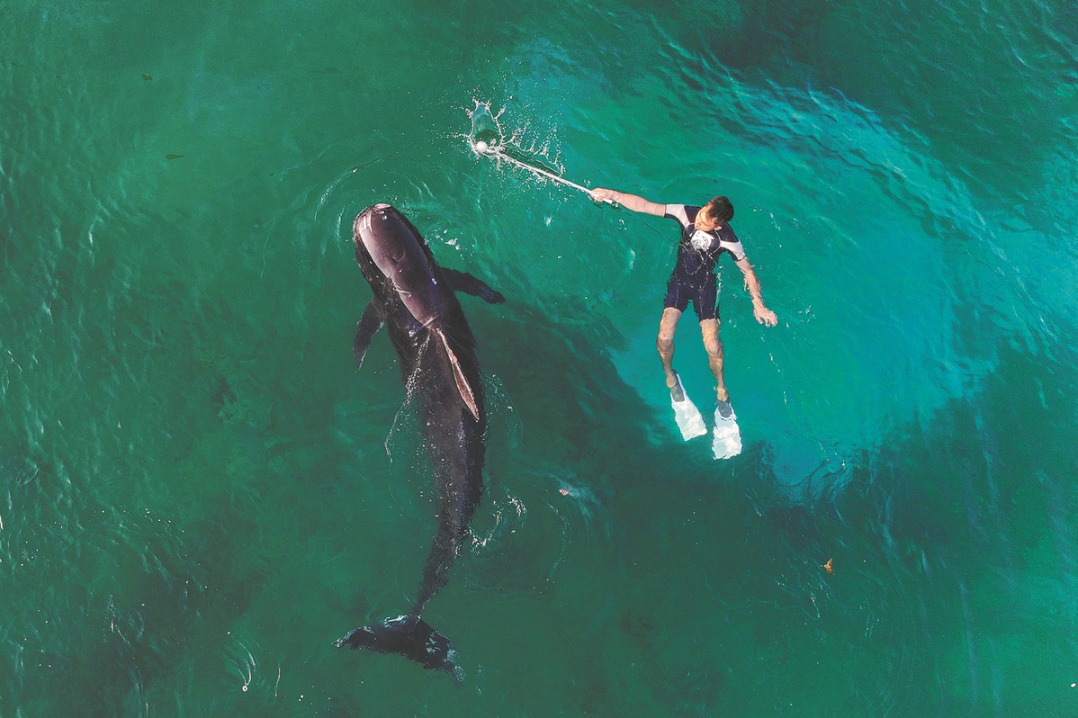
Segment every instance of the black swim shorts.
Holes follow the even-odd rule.
[[[718,318],[717,293],[717,284],[715,275],[708,273],[703,281],[686,282],[675,275],[668,282],[667,293],[664,303],[664,308],[676,308],[683,313],[691,300],[699,320],[714,319]]]

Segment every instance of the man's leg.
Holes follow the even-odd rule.
[[[717,401],[724,402],[729,400],[728,392],[724,384],[723,371],[723,347],[718,335],[719,329],[719,319],[702,319],[700,323],[704,346],[709,358],[709,364],[717,382],[716,389]]]
[[[666,307],[662,315],[659,331],[656,343],[656,347],[660,356],[666,379],[666,386],[673,391],[677,384],[677,379],[672,366],[672,361],[674,350],[673,338],[676,331],[677,324],[682,312],[674,307]]]

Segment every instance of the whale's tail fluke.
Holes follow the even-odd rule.
[[[463,672],[455,663],[456,653],[450,641],[420,618],[412,615],[406,615],[370,624],[354,629],[336,641],[335,647],[367,648],[384,653],[398,654],[415,661],[427,668],[448,671],[460,682]]]

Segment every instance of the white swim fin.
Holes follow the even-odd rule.
[[[742,449],[742,445],[740,432],[733,409],[729,402],[719,402],[716,408],[714,416],[715,424],[713,431],[713,453],[716,460],[726,459],[738,455]]]
[[[671,392],[671,404],[675,414],[675,419],[685,441],[705,435],[707,430],[702,414],[687,396],[679,376],[675,373],[677,385]],[[676,394],[681,396],[680,401],[674,398]]]

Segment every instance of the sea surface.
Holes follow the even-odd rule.
[[[1078,4],[1065,0],[842,2],[836,0],[467,2],[1,0],[0,34],[0,716],[505,716],[976,716],[1076,717],[1078,701]],[[371,294],[352,257],[351,221],[362,208],[386,200],[408,214],[443,265],[475,274],[508,298],[501,306],[462,295],[483,370],[488,412],[486,493],[471,526],[471,543],[423,617],[456,644],[464,681],[392,655],[336,650],[332,642],[352,627],[408,611],[435,528],[432,473],[388,337],[378,336],[359,370],[351,353],[355,324]],[[512,148],[585,187],[606,186],[663,203],[701,203],[723,193],[779,326],[759,326],[733,261],[720,260],[726,378],[745,444],[741,456],[715,462],[708,438],[681,441],[653,344],[678,234],[673,222],[591,202],[582,192],[472,151],[468,113],[488,102]],[[709,416],[714,385],[692,313],[680,323],[675,361],[690,396]]]

